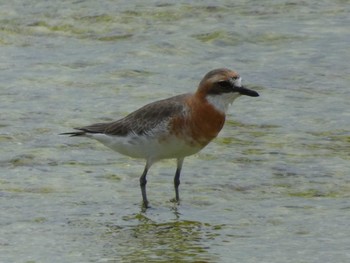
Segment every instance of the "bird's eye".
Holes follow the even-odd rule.
[[[229,80],[225,80],[223,81],[219,81],[218,83],[221,88],[226,89],[232,89],[232,84]]]

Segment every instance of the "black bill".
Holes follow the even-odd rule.
[[[243,87],[235,87],[235,90],[240,93],[240,94],[249,96],[254,97],[258,97],[259,95],[256,91],[252,90],[249,89],[242,86]]]

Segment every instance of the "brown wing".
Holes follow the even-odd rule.
[[[173,97],[148,104],[137,110],[131,113],[125,117],[117,121],[108,123],[98,123],[76,129],[80,130],[80,132],[72,133],[68,133],[74,136],[75,135],[82,135],[86,133],[101,133],[113,135],[125,136],[131,132],[140,135],[145,134],[157,126],[161,122],[166,120],[173,116],[182,115],[185,109],[184,106],[184,102],[188,94],[184,94]]]

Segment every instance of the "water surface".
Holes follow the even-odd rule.
[[[0,229],[0,262],[349,262],[349,248],[350,137],[349,68],[349,1],[213,1],[195,1],[191,3],[148,1],[48,1],[30,0],[2,2],[0,12],[0,67],[1,71],[0,96],[1,113],[0,126],[0,186],[1,206]],[[174,195],[172,183],[176,163],[168,159],[153,166],[148,175],[148,195],[152,208],[144,212],[140,206],[141,197],[138,182],[144,163],[115,153],[96,142],[87,139],[60,137],[57,133],[69,131],[73,127],[117,119],[151,101],[194,90],[204,74],[217,66],[236,69],[243,78],[244,84],[260,93],[260,98],[240,97],[230,108],[226,124],[219,137],[200,153],[185,160],[180,189],[181,203],[178,207],[169,201]]]

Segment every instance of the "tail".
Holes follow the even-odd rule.
[[[78,131],[74,132],[71,132],[61,133],[58,135],[69,135],[70,137],[79,136],[83,136],[87,133],[84,131]]]
[[[96,123],[88,126],[77,128],[73,128],[77,130],[78,131],[72,132],[62,133],[59,135],[68,135],[71,137],[78,136],[82,136],[90,134],[103,133],[105,133],[106,128],[111,124],[109,123]]]

